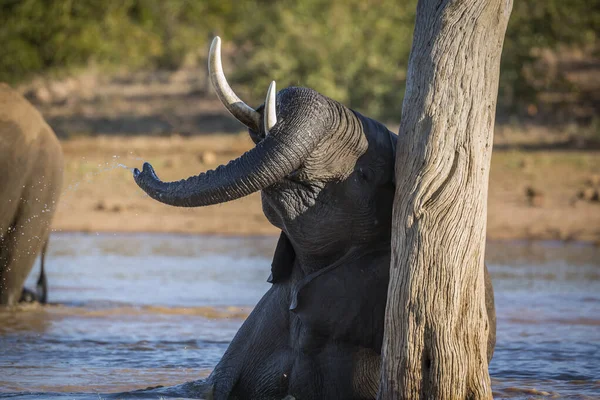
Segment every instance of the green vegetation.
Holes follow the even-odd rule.
[[[176,69],[185,64],[204,62],[210,38],[216,34],[223,36],[228,46],[233,45],[234,79],[240,90],[259,98],[263,96],[270,80],[277,80],[280,88],[291,85],[309,86],[371,116],[387,120],[397,120],[403,94],[417,0],[282,0],[275,2],[263,0],[246,1],[226,0],[1,0],[0,6],[0,80],[15,83],[50,73],[63,73],[92,64],[103,67],[123,66],[132,69]],[[588,122],[597,109],[597,99],[590,95],[589,80],[567,79],[567,73],[573,74],[573,65],[597,60],[599,45],[596,27],[600,26],[600,0],[519,0],[515,3],[505,42],[500,88],[499,109],[507,113],[527,115],[571,115],[574,105],[589,111],[576,115]]]

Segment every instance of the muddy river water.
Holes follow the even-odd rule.
[[[17,310],[0,310],[0,398],[23,399],[87,399],[130,398],[136,394],[115,394],[158,385],[170,387],[206,377],[219,360],[244,318],[267,289],[270,261],[276,241],[276,237],[249,237],[241,238],[201,236],[97,234],[54,234],[47,264],[51,304],[46,306],[24,306]],[[496,351],[490,367],[495,398],[600,398],[600,248],[577,243],[567,244],[548,242],[489,242],[486,257],[495,287],[498,322]],[[174,388],[135,396],[149,399],[190,397],[193,393]],[[37,266],[28,283],[32,287],[37,276]]]

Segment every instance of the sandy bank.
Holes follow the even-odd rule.
[[[277,233],[263,216],[259,194],[221,205],[194,209],[175,208],[161,204],[147,197],[134,183],[129,168],[138,167],[146,160],[153,164],[162,179],[175,180],[212,168],[237,156],[252,146],[250,140],[244,135],[228,134],[185,138],[177,136],[162,138],[134,137],[103,137],[74,139],[62,141],[66,164],[64,189],[53,227],[57,231],[116,232],[152,232],[248,235]],[[493,239],[546,239],[600,241],[600,202],[578,198],[582,190],[589,194],[600,174],[599,152],[580,150],[501,150],[494,150],[490,180],[488,220],[488,238]]]

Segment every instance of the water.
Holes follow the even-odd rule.
[[[72,399],[129,398],[112,394],[159,385],[171,386],[205,377],[219,360],[244,318],[269,286],[266,282],[276,237],[235,238],[165,235],[112,235],[54,234],[47,265],[51,306],[27,305],[16,311],[0,310],[0,398],[23,399]],[[600,398],[600,249],[579,244],[497,242],[488,244],[487,257],[495,288],[498,319],[497,346],[490,370],[495,398]],[[169,390],[144,396],[152,399],[186,395]],[[38,276],[35,270],[28,281],[32,288]]]

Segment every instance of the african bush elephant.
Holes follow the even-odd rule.
[[[214,399],[279,399],[290,396],[300,399],[373,399],[377,395],[391,252],[390,244],[392,203],[394,195],[394,156],[397,137],[384,126],[310,89],[291,87],[276,93],[274,81],[269,88],[265,104],[254,110],[239,99],[232,91],[223,74],[220,57],[220,42],[217,37],[212,45],[209,60],[210,76],[218,96],[230,112],[247,127],[256,146],[238,158],[213,170],[176,182],[162,182],[146,162],[142,171],[134,170],[134,180],[150,197],[167,204],[183,207],[207,206],[240,198],[260,190],[264,214],[272,224],[281,230],[271,267],[270,288],[244,323],[207,381]],[[488,290],[488,311],[493,333],[495,329],[493,293]],[[495,340],[491,334],[489,344],[491,358]]]
[[[0,83],[0,251],[0,305],[12,305],[20,301],[46,301],[47,289],[44,262],[51,222],[61,190],[63,167],[63,157],[60,144],[52,129],[48,126],[39,112],[22,96],[4,83]],[[30,272],[37,257],[41,253],[42,266],[36,294],[24,288],[24,282]]]

